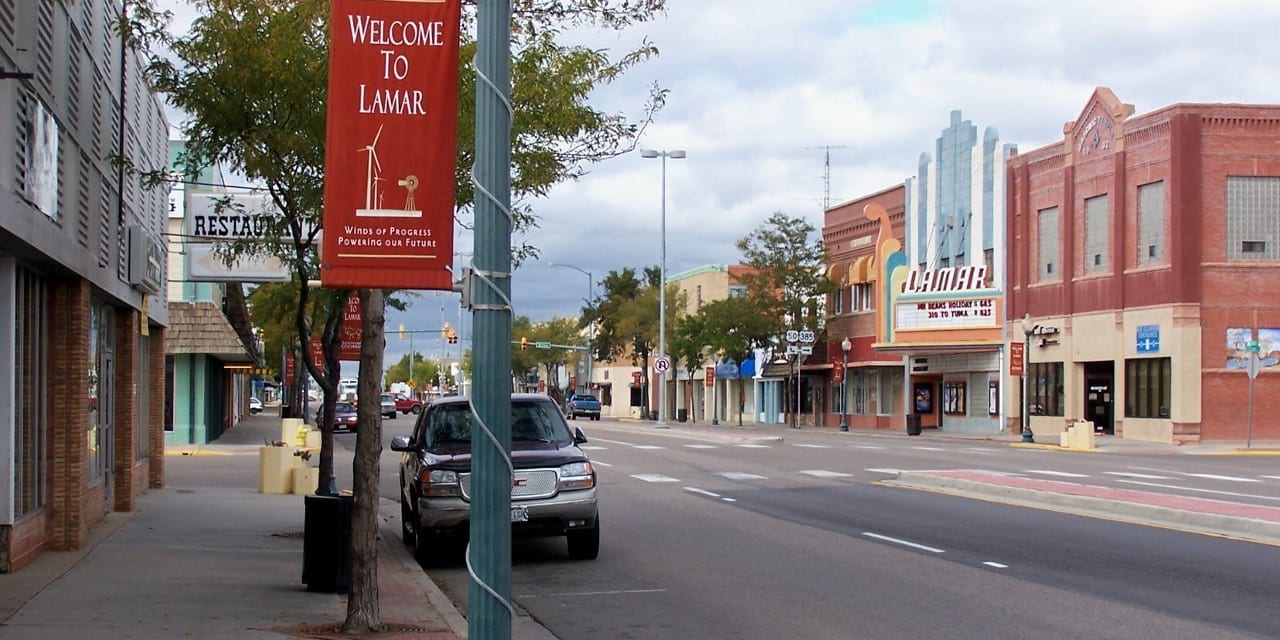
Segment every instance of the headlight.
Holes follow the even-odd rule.
[[[461,495],[456,472],[447,470],[424,470],[421,477],[421,482],[423,495],[429,497],[452,497]]]
[[[565,464],[559,468],[559,490],[576,490],[593,488],[595,479],[593,468],[588,461]]]

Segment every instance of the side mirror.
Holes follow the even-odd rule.
[[[391,450],[399,452],[411,451],[411,449],[409,436],[399,435],[401,436],[396,436],[391,439],[390,446]]]
[[[574,441],[575,445],[586,444],[588,441],[584,433],[580,427],[575,427],[574,432]]]

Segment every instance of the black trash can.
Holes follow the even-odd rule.
[[[351,542],[351,518],[352,496],[335,496],[307,495],[304,499],[305,510],[304,523],[304,547],[302,581],[309,591],[331,592],[346,591],[350,584],[351,566],[350,550]]]
[[[906,430],[908,435],[913,436],[921,435],[921,416],[917,414],[906,415]]]
[[[688,418],[688,409],[681,408],[677,410],[677,421],[681,423],[687,422]]]

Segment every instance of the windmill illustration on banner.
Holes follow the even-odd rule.
[[[404,209],[383,209],[383,196],[380,185],[387,180],[381,176],[382,168],[377,154],[376,147],[384,126],[380,125],[371,143],[357,150],[358,153],[368,153],[366,180],[366,190],[364,207],[356,210],[356,217],[377,217],[418,218],[422,216],[421,210],[415,209],[414,191],[419,185],[417,177],[413,175],[397,180],[397,185],[405,188],[407,193]]]

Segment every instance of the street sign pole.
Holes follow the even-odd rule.
[[[1247,448],[1251,448],[1252,430],[1253,425],[1254,383],[1260,365],[1258,352],[1253,350],[1253,346],[1251,343],[1250,347],[1248,367],[1247,372],[1249,379],[1248,406],[1247,439]]]

